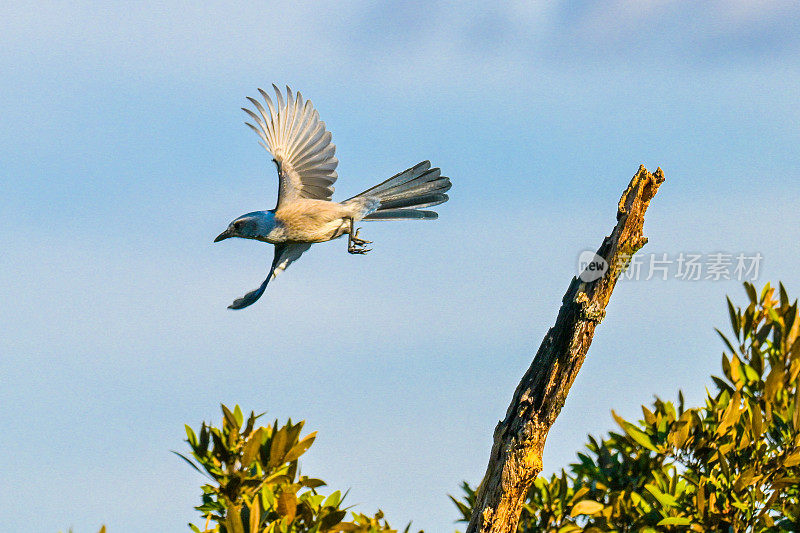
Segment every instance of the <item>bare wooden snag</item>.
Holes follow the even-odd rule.
[[[494,432],[494,441],[486,473],[476,495],[476,502],[467,533],[516,533],[521,511],[527,492],[542,469],[542,454],[547,434],[564,404],[570,388],[584,360],[596,327],[602,319],[619,275],[626,269],[631,257],[648,241],[643,235],[644,216],[650,202],[665,179],[659,167],[653,175],[644,166],[640,166],[618,203],[617,222],[610,236],[606,237],[596,254],[607,262],[608,268],[598,280],[585,282],[589,275],[573,278],[565,295],[554,326],[546,334],[531,365],[518,385],[504,420],[499,422]]]

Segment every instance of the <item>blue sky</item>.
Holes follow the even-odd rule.
[[[639,164],[664,168],[667,180],[647,215],[648,253],[763,253],[760,282],[781,280],[799,294],[800,146],[800,8],[794,1],[724,2],[512,2],[491,7],[432,2],[142,3],[136,9],[116,3],[43,2],[35,8],[7,3],[0,6],[0,255],[0,394],[3,460],[0,470],[5,526],[9,531],[94,531],[104,522],[114,531],[185,531],[185,522],[196,519],[201,479],[168,451],[183,448],[183,424],[218,418],[219,402],[270,413],[269,417],[303,419],[320,437],[301,465],[337,488],[351,488],[350,501],[366,512],[381,507],[398,527],[410,520],[429,531],[451,531],[456,512],[447,498],[464,478],[477,483],[485,468],[493,429],[554,316],[583,249],[596,248],[613,226],[618,197]],[[274,167],[243,122],[245,97],[272,83],[289,84],[314,102],[334,136],[340,162],[336,198],[343,199],[424,158],[441,167],[455,185],[437,223],[373,223],[362,230],[376,244],[369,256],[350,256],[340,241],[317,246],[277,280],[257,305],[236,314],[225,306],[262,281],[272,250],[259,242],[210,242],[235,215],[274,206]],[[614,429],[610,408],[632,418],[654,393],[671,399],[681,387],[690,402],[700,400],[723,350],[712,327],[726,327],[725,294],[741,302],[744,294],[736,280],[688,282],[674,279],[621,282],[581,372],[547,443],[545,470],[568,465],[589,434]]]

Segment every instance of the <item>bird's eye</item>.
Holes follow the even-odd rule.
[[[242,223],[239,221],[238,221],[233,224],[235,229],[240,229]]]

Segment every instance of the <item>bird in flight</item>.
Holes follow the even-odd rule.
[[[228,309],[241,309],[251,305],[260,298],[270,281],[308,250],[313,243],[320,243],[348,235],[348,253],[364,254],[371,250],[365,246],[372,242],[361,238],[355,223],[363,220],[417,219],[429,220],[438,218],[437,212],[424,209],[446,202],[449,197],[444,193],[452,187],[449,178],[442,176],[439,168],[432,168],[429,161],[422,162],[343,202],[331,201],[338,162],[330,135],[313,105],[298,92],[294,95],[287,85],[285,95],[273,84],[275,103],[265,91],[258,89],[267,108],[258,99],[247,97],[256,110],[242,108],[253,121],[245,123],[261,138],[259,142],[272,156],[277,169],[279,182],[277,204],[273,210],[249,212],[233,220],[214,242],[233,237],[260,240],[274,245],[274,256],[267,277],[259,287],[233,302]]]

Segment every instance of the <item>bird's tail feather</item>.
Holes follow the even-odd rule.
[[[347,202],[354,201],[375,200],[369,203],[372,208],[364,215],[364,220],[411,219],[437,219],[437,212],[422,210],[445,202],[450,198],[445,193],[452,186],[449,178],[442,176],[439,168],[430,168],[430,161],[424,161],[351,198]]]
[[[438,218],[438,213],[429,210],[407,209],[391,209],[389,210],[377,211],[365,217],[366,220],[379,220],[402,219],[430,219],[434,220]]]

